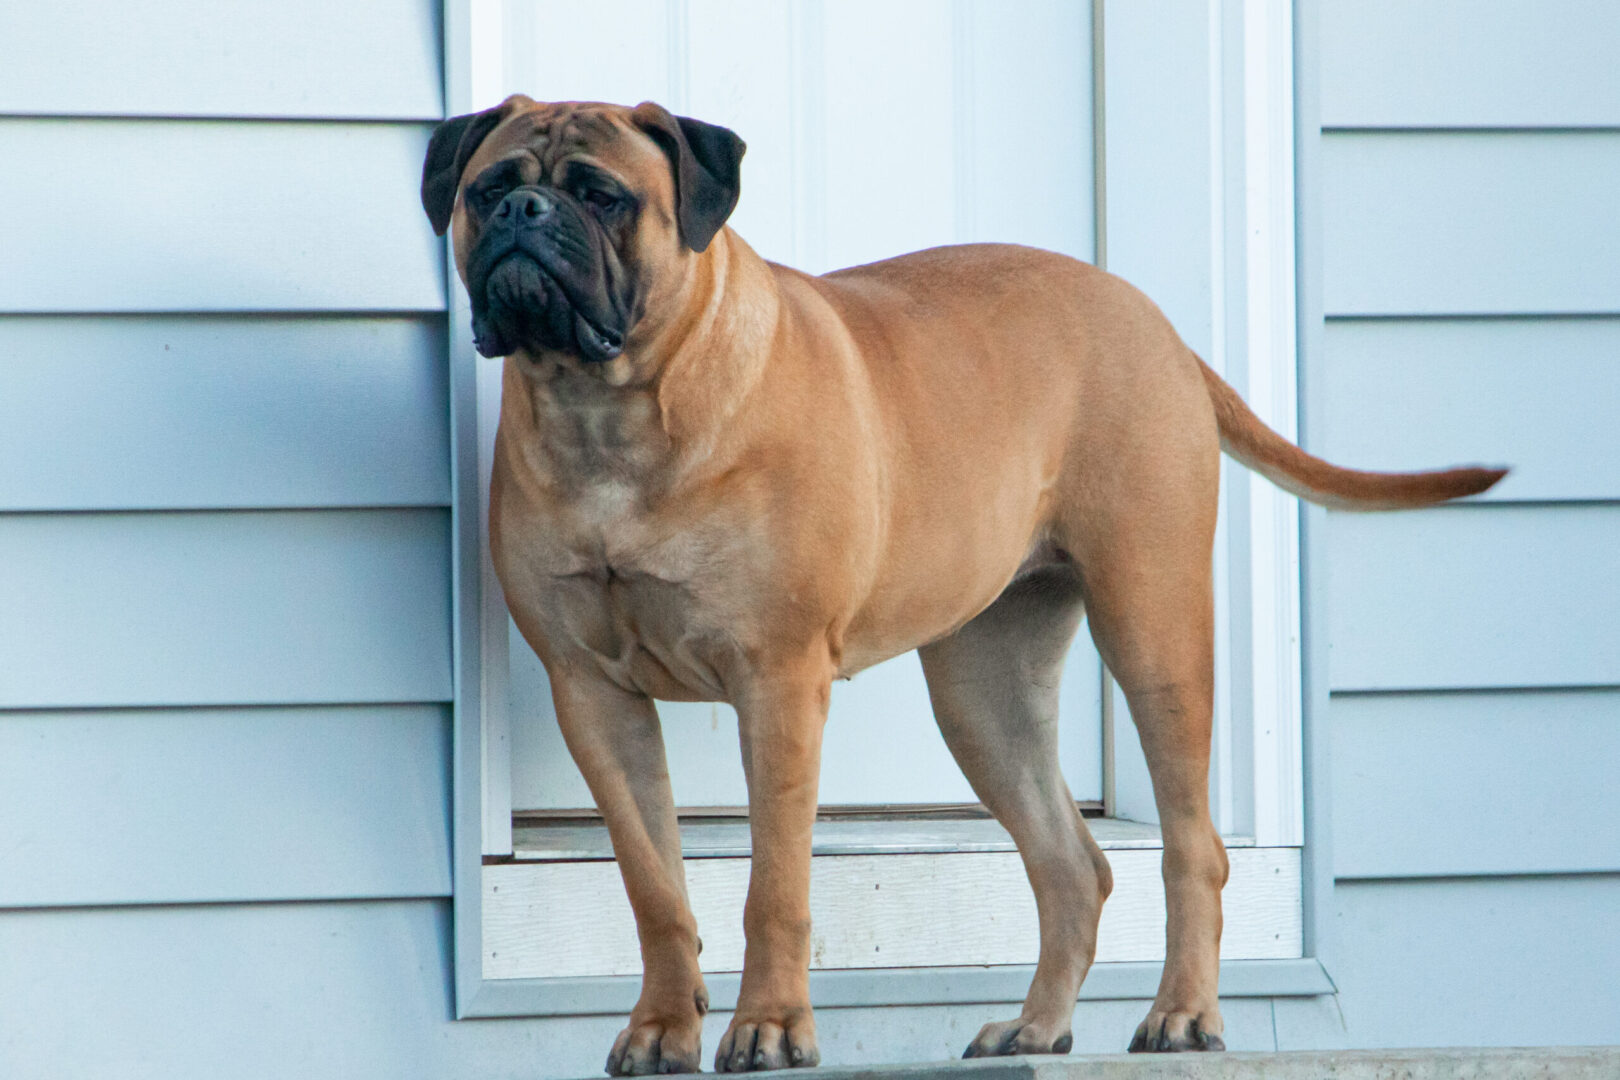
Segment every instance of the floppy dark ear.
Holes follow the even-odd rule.
[[[458,116],[443,122],[433,131],[424,163],[421,185],[422,204],[436,234],[444,235],[450,223],[461,175],[467,163],[478,147],[503,118],[505,103],[482,112]]]
[[[735,208],[740,192],[740,163],[747,146],[732,130],[685,117],[677,117],[653,102],[644,102],[633,111],[631,118],[656,141],[670,158],[675,180],[678,222],[683,241],[694,251],[704,251]]]

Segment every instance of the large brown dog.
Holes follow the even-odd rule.
[[[1400,475],[1345,471],[1306,454],[1274,434],[1183,344],[1156,306],[1123,281],[1066,256],[999,244],[936,249],[816,278],[764,261],[724,224],[738,197],[743,144],[732,132],[645,105],[539,104],[519,95],[490,111],[449,120],[434,133],[423,173],[423,203],[436,230],[452,229],[457,267],[469,290],[479,350],[507,357],[491,495],[493,557],[516,623],[548,669],[560,727],[606,821],[636,919],[645,969],[641,997],[606,1061],[610,1074],[696,1071],[706,1000],[655,700],[726,700],[738,709],[753,845],[744,966],[736,1011],[714,1060],[722,1072],[816,1063],[819,1056],[808,988],[811,836],[830,681],[918,648],[940,728],[975,791],[1015,839],[1037,900],[1041,937],[1036,974],[1019,1017],[983,1028],[968,1055],[1063,1051],[1112,876],[1059,773],[1054,743],[1059,669],[1084,611],[1101,654],[1126,694],[1149,765],[1163,830],[1168,929],[1164,978],[1131,1050],[1221,1049],[1217,970],[1226,856],[1206,801],[1213,683],[1211,558],[1221,449],[1301,497],[1350,509],[1408,508],[1484,491],[1504,473],[1480,468]]]

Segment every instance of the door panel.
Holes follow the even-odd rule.
[[[571,5],[511,0],[505,7],[506,83],[501,89],[547,99],[659,100],[675,110],[734,127],[748,143],[742,198],[731,224],[765,257],[817,272],[944,243],[1012,240],[1091,258],[1094,252],[1090,5],[1053,0],[940,4],[925,0],[767,5],[730,0],[670,5],[645,1],[594,5],[584,17]],[[917,657],[909,653],[834,686],[820,794],[823,804],[959,803],[976,801],[934,726]],[[510,635],[510,705],[513,807],[517,810],[588,808],[592,801],[557,732],[544,671],[515,630]],[[739,806],[746,802],[733,710],[724,705],[660,704],[677,803],[687,807]],[[1063,690],[1063,769],[1077,799],[1101,799],[1100,663],[1083,630],[1068,663]],[[602,63],[603,41],[614,41],[615,63]]]

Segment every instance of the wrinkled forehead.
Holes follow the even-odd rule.
[[[540,104],[515,111],[491,133],[470,160],[462,177],[469,182],[492,163],[517,156],[538,162],[542,176],[553,177],[562,161],[583,158],[612,169],[627,179],[646,175],[647,169],[666,165],[656,144],[630,120],[629,109],[615,105],[573,102]]]

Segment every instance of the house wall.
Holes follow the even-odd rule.
[[[1620,46],[1620,9],[1599,0],[1521,4],[1386,0],[1328,0],[1304,5],[1319,47],[1305,59],[1321,105],[1313,199],[1322,315],[1302,368],[1306,444],[1334,460],[1365,467],[1431,467],[1466,460],[1513,464],[1515,472],[1480,502],[1400,515],[1328,514],[1306,554],[1327,566],[1316,625],[1327,630],[1334,893],[1325,932],[1348,1043],[1363,1046],[1620,1042],[1620,932],[1620,821],[1613,809],[1613,763],[1620,751],[1620,438],[1613,420],[1620,393],[1620,201],[1620,89],[1611,60]]]
[[[134,21],[107,0],[61,0],[0,8],[0,300],[0,1077],[582,1077],[596,1073],[619,1017],[453,1021],[449,830],[450,543],[444,265],[415,204],[415,179],[443,86],[437,4],[298,0],[257,7],[174,0]],[[1436,464],[1477,455],[1521,465],[1488,505],[1387,518],[1332,518],[1311,557],[1332,567],[1322,595],[1330,646],[1335,888],[1324,933],[1338,1000],[1234,998],[1224,1004],[1231,1047],[1620,1041],[1614,986],[1620,847],[1600,786],[1617,747],[1614,516],[1615,312],[1614,133],[1620,102],[1601,62],[1620,42],[1620,26],[1600,3],[1492,9],[1432,4],[1403,25],[1402,3],[1305,5],[1320,23],[1321,147],[1324,325],[1305,363],[1306,438],[1314,448],[1361,465]],[[823,1010],[818,1023],[829,1062],[949,1057],[1006,1005]],[[1076,1009],[1076,1050],[1119,1049],[1147,1003],[1089,1000]],[[728,1017],[715,1013],[705,1034],[712,1049]]]
[[[441,12],[431,0],[231,5],[183,0],[131,10],[110,0],[59,0],[0,8],[0,347],[0,1076],[10,1080],[227,1077],[578,1077],[596,1074],[621,1017],[454,1021],[450,888],[451,496],[445,267],[417,203],[416,183],[430,128],[444,114]],[[902,1060],[954,1055],[997,1006],[829,1010],[820,1021],[829,1061]],[[1142,1004],[1103,1002],[1095,1046],[1117,1046]],[[1257,1040],[1270,1022],[1259,1006],[1237,1010]],[[715,1047],[728,1016],[713,1014],[705,1043]]]

